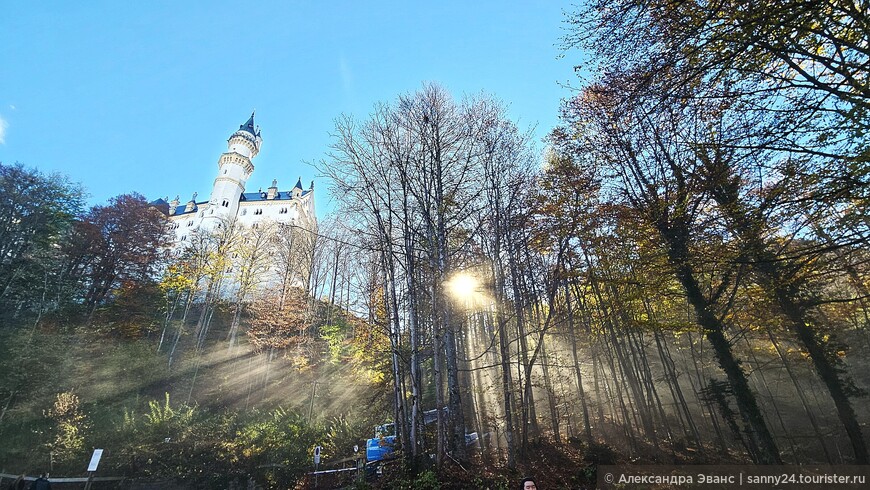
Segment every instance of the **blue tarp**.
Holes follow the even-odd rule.
[[[368,462],[386,460],[392,455],[394,448],[396,436],[385,436],[368,439],[366,446],[366,457]]]

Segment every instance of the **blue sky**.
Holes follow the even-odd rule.
[[[540,138],[556,123],[560,99],[570,95],[560,84],[573,82],[578,53],[570,52],[561,60],[558,44],[564,28],[563,2],[451,2],[148,1],[6,2],[0,16],[0,162],[19,162],[46,172],[61,172],[86,187],[92,204],[134,190],[151,199],[179,194],[183,202],[196,190],[202,199],[208,196],[227,137],[256,109],[264,140],[248,190],[266,187],[277,177],[281,189],[289,189],[301,175],[305,186],[314,178],[319,213],[331,207],[326,183],[309,164],[325,158],[335,117],[344,112],[364,119],[375,104],[418,89],[425,82],[438,82],[458,97],[484,91],[504,100],[521,126],[536,126]]]

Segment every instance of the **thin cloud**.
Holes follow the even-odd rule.
[[[6,129],[8,128],[8,123],[1,115],[0,118],[0,144],[5,144]]]
[[[339,68],[342,85],[345,97],[351,100],[353,99],[354,91],[353,73],[349,64],[343,55],[340,57],[339,64]]]

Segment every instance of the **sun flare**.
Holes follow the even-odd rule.
[[[469,300],[479,289],[480,285],[478,279],[466,273],[456,273],[447,283],[447,289],[454,298],[460,300]]]

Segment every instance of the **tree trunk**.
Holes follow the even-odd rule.
[[[592,441],[592,437],[591,426],[589,416],[589,410],[582,378],[577,345],[576,330],[571,299],[571,294],[568,282],[565,285],[566,306],[568,317],[568,325],[569,343],[571,344],[573,365],[575,375],[578,388],[578,394],[580,399],[583,415],[584,433],[587,443]]]
[[[755,462],[759,464],[782,464],[778,447],[766,424],[759,408],[754,394],[749,387],[745,373],[742,369],[738,360],[734,357],[729,343],[724,334],[724,327],[712,312],[699,286],[692,270],[686,262],[686,255],[679,252],[679,247],[669,243],[670,254],[672,263],[675,265],[677,277],[685,290],[689,301],[694,308],[698,322],[704,329],[705,336],[712,346],[720,366],[725,373],[731,387],[740,412],[749,429],[748,432],[760,451]]]
[[[817,439],[825,455],[826,460],[828,464],[835,464],[829,452],[824,438],[822,434],[821,429],[815,416],[810,408],[802,387],[800,386],[799,381],[791,368],[790,364],[781,349],[770,329],[767,329],[768,337],[783,365],[790,379],[801,402],[802,408],[812,426]]]
[[[516,468],[515,430],[513,421],[514,413],[513,385],[510,356],[510,341],[508,337],[507,321],[503,312],[504,296],[504,277],[500,264],[497,260],[494,267],[495,285],[494,291],[495,295],[495,322],[497,326],[497,332],[499,339],[499,346],[503,403],[505,422],[505,435],[507,447],[507,463],[509,468]]]
[[[555,441],[557,444],[561,443],[561,435],[559,415],[558,411],[556,394],[555,394],[550,374],[550,370],[549,366],[550,360],[546,347],[546,337],[542,337],[541,358],[541,364],[545,389],[548,399],[548,405],[550,413],[551,423]]]

